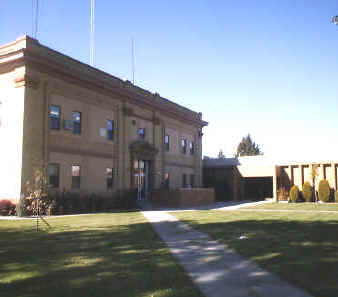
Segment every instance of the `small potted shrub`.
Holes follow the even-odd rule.
[[[327,180],[322,180],[319,182],[318,189],[318,196],[320,200],[320,201],[325,202],[329,202],[330,196],[331,191],[330,190],[329,184]]]
[[[296,203],[299,197],[299,189],[297,185],[294,185],[290,190],[290,200],[295,203]]]
[[[309,182],[305,182],[302,187],[303,196],[305,201],[308,202],[312,202],[313,200],[313,191],[312,187]]]

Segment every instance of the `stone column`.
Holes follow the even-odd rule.
[[[294,181],[293,170],[292,165],[290,165],[288,166],[289,172],[290,185],[292,186],[294,185]]]
[[[125,140],[125,117],[123,113],[123,107],[124,106],[120,105],[117,112],[116,127],[116,135],[118,150],[117,174],[117,185],[118,189],[124,189],[125,187],[125,170],[126,164],[124,148]]]
[[[274,166],[273,179],[273,199],[276,203],[278,201],[277,196],[277,184],[278,170],[278,166]]]
[[[330,172],[332,183],[331,187],[335,188],[333,189],[336,190],[337,190],[337,183],[336,168],[335,163],[331,163],[331,172]]]

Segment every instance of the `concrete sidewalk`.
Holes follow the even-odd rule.
[[[205,234],[194,230],[186,224],[179,221],[171,215],[163,211],[144,211],[143,214],[153,226],[155,230],[167,245],[173,255],[177,257],[179,261],[194,282],[200,289],[206,297],[291,297],[311,297],[310,295],[301,290],[290,285],[275,275],[271,273],[264,271],[255,264],[222,245]]]

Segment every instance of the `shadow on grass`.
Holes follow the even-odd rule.
[[[31,228],[11,228],[0,230],[0,287],[1,297],[18,296],[124,296],[157,296],[161,297],[174,296],[202,296],[181,268],[173,258],[164,244],[155,233],[147,222],[120,225],[114,225],[84,230],[65,230],[61,225],[50,232],[42,232],[38,233]]]
[[[190,225],[196,230],[209,234],[211,237],[228,246],[239,253],[249,258],[266,270],[274,272],[279,275],[284,279],[297,286],[302,288],[317,297],[338,297],[338,219],[333,221],[307,221],[261,220],[243,220],[220,222],[207,222],[204,217],[193,219],[184,219],[184,215],[178,215],[182,220]],[[247,239],[239,239],[241,235],[245,235]]]

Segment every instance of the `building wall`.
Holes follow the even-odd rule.
[[[14,78],[18,75],[24,75],[24,68],[10,69],[8,73],[0,73],[0,123],[0,138],[1,142],[0,151],[0,197],[15,201],[19,198],[21,189],[22,150],[23,132],[25,93],[24,87],[15,86]]]
[[[330,188],[337,191],[337,170],[338,162],[320,162],[318,163],[314,163],[306,164],[302,163],[298,164],[282,165],[276,166],[278,174],[277,182],[273,185],[276,191],[284,186],[288,191],[292,185],[297,185],[301,191],[303,183],[308,182],[313,186],[312,168],[316,168],[315,187],[318,191],[319,180],[325,179],[329,182]]]
[[[151,168],[152,187],[156,189],[162,186],[165,173],[169,173],[169,188],[174,189],[182,187],[182,175],[187,174],[187,185],[190,181],[190,176],[194,175],[194,187],[200,187],[202,178],[201,165],[202,150],[201,143],[201,122],[185,121],[174,113],[169,114],[151,105],[139,104],[137,99],[119,92],[119,88],[137,88],[130,84],[103,73],[99,73],[101,79],[105,81],[100,89],[90,81],[84,82],[72,75],[78,70],[84,75],[97,75],[98,71],[49,49],[41,46],[37,42],[23,38],[7,48],[5,53],[29,47],[29,53],[38,53],[39,57],[38,61],[33,59],[27,61],[21,72],[17,69],[15,74],[8,73],[0,74],[1,98],[4,113],[3,120],[6,125],[0,131],[1,139],[8,139],[11,134],[16,136],[7,141],[4,148],[8,154],[1,154],[1,164],[7,165],[0,170],[1,181],[6,181],[6,187],[0,187],[0,198],[9,196],[18,198],[25,187],[26,181],[33,181],[35,170],[51,164],[59,164],[60,168],[59,189],[99,193],[103,195],[110,195],[106,183],[105,168],[115,168],[114,190],[130,188],[132,185],[133,157],[129,148],[133,143],[139,141],[138,128],[145,128],[145,142],[155,148],[157,153],[153,156]],[[81,112],[81,135],[75,135],[69,130],[64,130],[64,120],[71,121],[73,111]],[[50,105],[58,105],[61,109],[60,130],[50,130]],[[81,165],[81,190],[71,189],[71,165]],[[115,124],[114,140],[110,141],[104,136],[107,120],[113,120]],[[44,59],[53,61],[53,66],[63,66],[55,70],[41,66]],[[169,151],[164,150],[164,137],[168,133],[171,138]],[[187,151],[184,155],[181,151],[181,138],[187,139]],[[151,97],[155,103],[168,104],[156,94]],[[106,85],[113,83],[117,85],[116,91],[107,91]],[[195,154],[189,154],[189,142],[194,142]],[[180,107],[182,113],[188,113],[191,120],[192,112]]]

